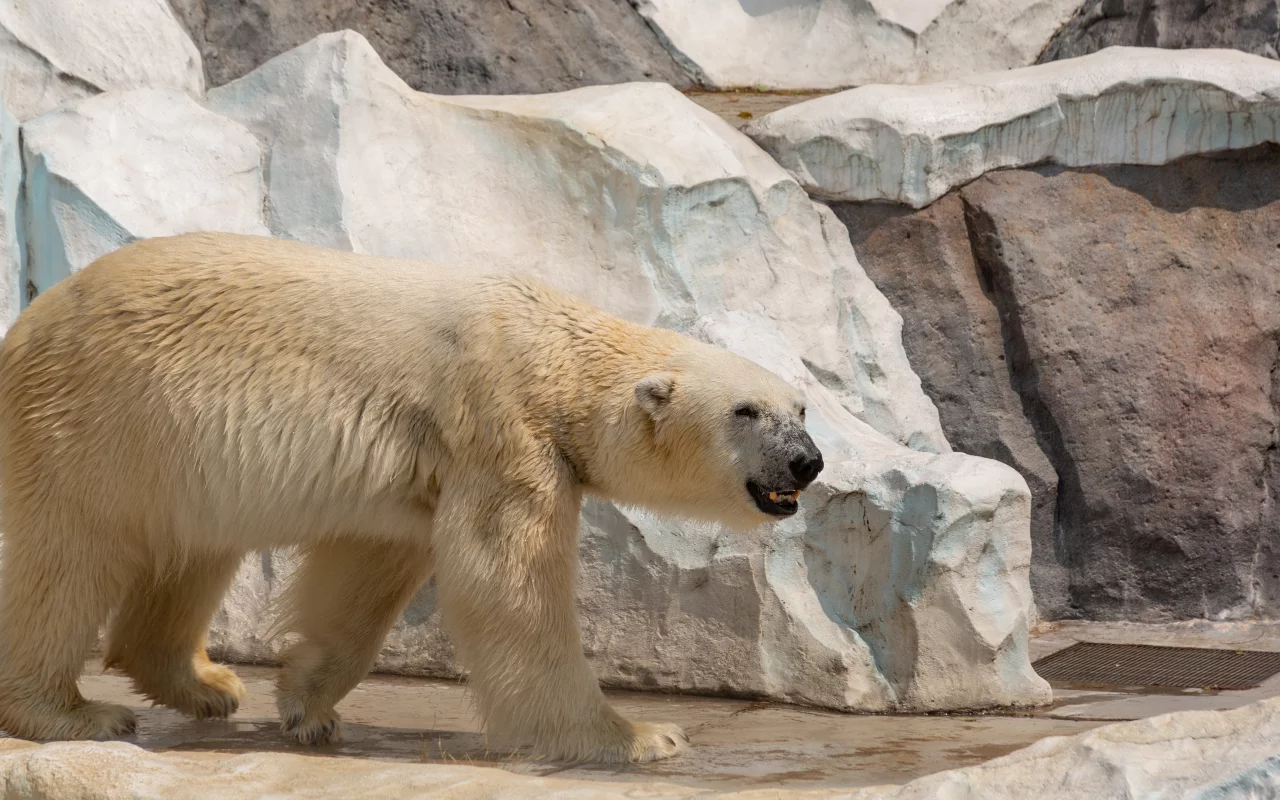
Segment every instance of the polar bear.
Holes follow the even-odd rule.
[[[805,428],[802,395],[750,361],[675,333],[624,322],[522,274],[465,275],[435,264],[359,255],[262,237],[204,233],[143,240],[108,254],[38,297],[13,325],[0,350],[0,467],[4,534],[0,570],[0,729],[33,739],[112,738],[135,730],[129,709],[83,699],[76,682],[102,624],[109,621],[105,661],[129,675],[141,694],[197,718],[228,716],[245,696],[240,680],[204,652],[207,627],[244,554],[256,549],[293,546],[305,552],[279,627],[301,635],[284,656],[277,700],[284,730],[305,744],[332,743],[342,736],[335,706],[369,671],[386,633],[419,586],[434,573],[440,603],[491,738],[532,745],[549,758],[613,762],[667,758],[688,746],[678,726],[627,721],[607,704],[582,652],[574,602],[578,514],[584,494],[741,528],[792,515],[799,495],[824,466]]]

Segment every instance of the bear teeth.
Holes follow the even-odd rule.
[[[798,498],[801,490],[797,490],[788,493],[784,493],[780,496],[793,502],[798,502]],[[775,502],[779,501],[779,493],[775,491],[771,491],[768,495],[770,501]]]

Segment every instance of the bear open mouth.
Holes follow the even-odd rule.
[[[747,490],[759,509],[766,514],[781,518],[794,515],[798,509],[798,500],[801,490],[797,489],[782,491],[766,489],[753,481],[748,480],[746,484]]]

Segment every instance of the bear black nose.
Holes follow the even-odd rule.
[[[806,453],[799,455],[792,459],[789,465],[791,473],[802,485],[807,485],[814,480],[824,467],[824,463],[820,453],[815,452],[811,454]]]

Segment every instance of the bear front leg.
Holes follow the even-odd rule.
[[[189,554],[181,565],[152,570],[134,583],[116,614],[108,638],[105,666],[122,670],[131,677],[136,690],[148,698],[199,719],[224,718],[234,713],[245,696],[245,688],[230,668],[210,662],[206,650],[206,636],[211,621],[244,556],[238,552],[197,552]]]
[[[371,670],[387,633],[418,588],[431,576],[431,554],[425,544],[405,544],[342,536],[311,547],[284,597],[286,615],[278,629],[302,634],[302,640],[285,652],[277,689],[277,703],[284,732],[301,743],[311,745],[333,744],[342,741],[341,720],[334,707]]]
[[[630,722],[609,706],[583,653],[574,599],[577,570],[577,524],[581,496],[573,489],[537,494],[524,485],[494,487],[477,501],[443,497],[436,527],[437,581],[441,608],[491,738],[508,745],[533,744],[538,754],[561,761],[614,763],[659,760],[687,750],[688,739],[677,725]],[[458,489],[474,499],[481,488],[473,484]]]

